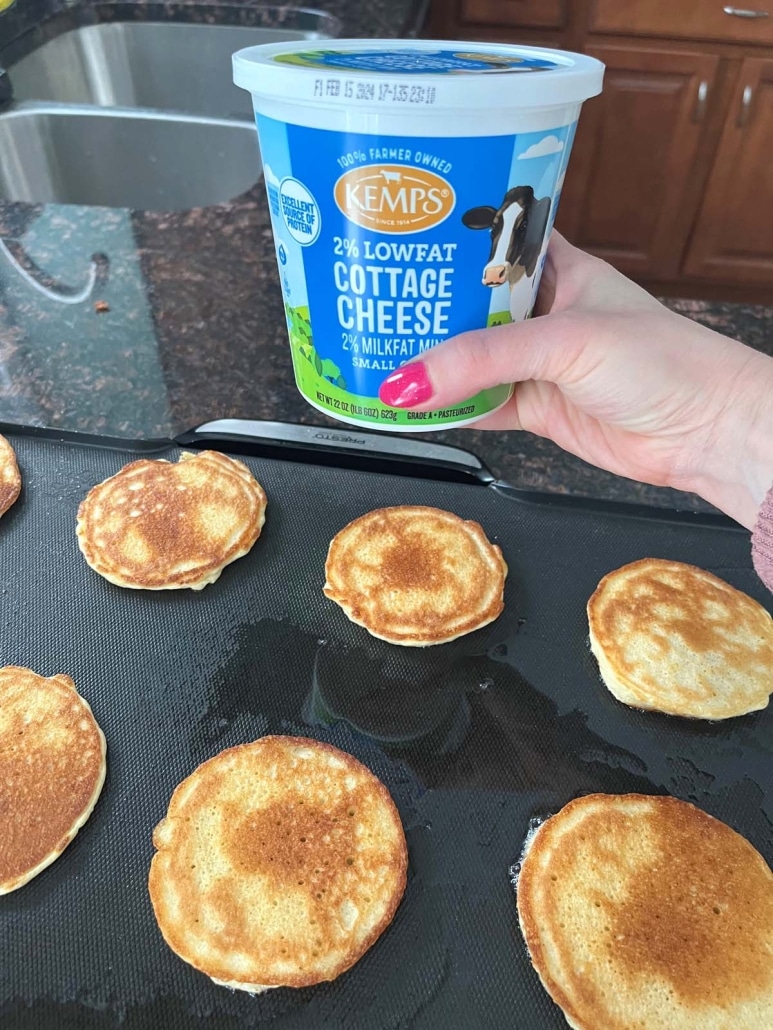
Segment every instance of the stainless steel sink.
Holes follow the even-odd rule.
[[[338,33],[341,24],[333,16],[312,10],[275,8],[271,16],[282,24],[275,28],[165,22],[121,22],[92,25],[65,32],[15,61],[4,55],[15,101],[0,114],[0,199],[38,203],[78,204],[154,210],[176,210],[227,202],[245,191],[260,178],[262,170],[250,96],[231,82],[231,55],[242,47],[268,42],[327,38]]]
[[[24,202],[96,205],[152,210],[175,210],[223,203],[241,194],[256,182],[262,173],[256,133],[253,123],[158,112],[28,102],[16,105],[0,116],[0,198]]]
[[[231,77],[231,55],[241,47],[288,40],[326,38],[338,32],[338,20],[322,12],[285,9],[283,28],[260,28],[160,22],[126,22],[99,24],[79,28],[57,36],[7,68],[16,99],[41,100],[115,107],[142,107],[224,118],[253,119],[250,95],[233,85]]]

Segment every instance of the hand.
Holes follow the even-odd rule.
[[[379,395],[384,403],[421,410],[449,407],[488,387],[514,381],[514,394],[505,407],[475,425],[479,429],[523,429],[550,439],[568,451],[603,469],[648,483],[696,492],[750,528],[764,495],[773,482],[773,359],[670,311],[606,263],[583,253],[554,232],[549,246],[534,320],[458,335],[387,377]]]

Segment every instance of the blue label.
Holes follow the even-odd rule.
[[[350,134],[291,125],[258,115],[260,143],[294,359],[303,358],[302,369],[345,394],[374,399],[384,378],[405,362],[460,332],[528,317],[531,312],[574,132],[574,125],[515,135],[467,138],[411,138]]]
[[[429,50],[406,49],[402,50],[379,50],[357,51],[311,50],[278,55],[274,57],[275,62],[327,69],[332,68],[352,71],[419,74],[438,74],[524,72],[544,71],[563,66],[548,59],[514,54],[511,50],[471,52],[467,51]]]

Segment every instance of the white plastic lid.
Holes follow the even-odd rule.
[[[360,109],[403,109],[413,114],[450,110],[490,108],[533,108],[581,102],[601,92],[604,65],[592,57],[564,51],[515,45],[418,40],[331,39],[321,46],[306,42],[266,44],[241,50],[233,55],[233,81],[256,96],[272,99]]]

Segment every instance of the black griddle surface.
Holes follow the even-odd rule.
[[[123,1027],[145,1030],[203,1028],[465,1028],[565,1028],[565,1021],[532,972],[518,927],[511,879],[529,826],[579,794],[595,791],[669,793],[692,802],[733,826],[773,862],[773,708],[717,725],[637,712],[617,703],[602,685],[588,647],[585,603],[603,574],[628,561],[652,555],[691,562],[711,570],[771,608],[771,598],[751,569],[748,534],[737,529],[524,499],[504,490],[242,457],[269,494],[265,531],[252,551],[202,591],[142,592],[115,588],[86,567],[74,533],[77,506],[87,491],[138,454],[11,435],[25,480],[21,498],[0,522],[0,663],[25,665],[44,675],[67,672],[92,706],[108,742],[108,775],[97,809],[60,859],[22,889],[0,899],[0,1026],[5,1030]],[[403,819],[410,850],[409,886],[392,926],[358,964],[332,984],[253,997],[217,987],[170,952],[157,929],[146,889],[153,826],[164,816],[172,790],[196,765],[224,748],[271,732],[313,736],[350,752],[372,769],[390,789]],[[397,648],[369,637],[321,594],[327,545],[342,525],[370,509],[393,504],[431,504],[477,520],[502,548],[510,569],[504,614],[493,626],[451,644],[423,650]],[[177,459],[172,448],[152,456]]]

